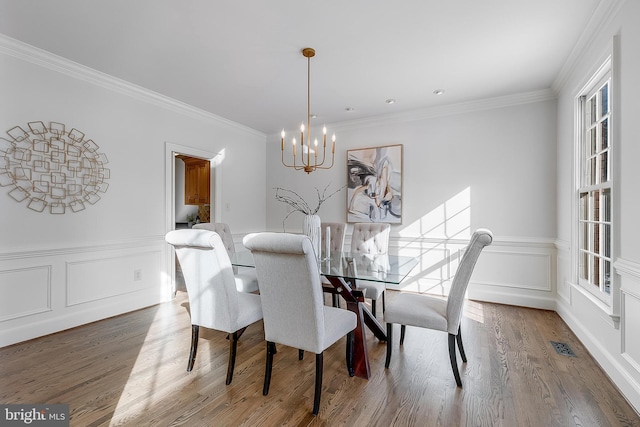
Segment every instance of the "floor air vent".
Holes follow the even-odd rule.
[[[576,357],[575,353],[573,351],[569,346],[568,344],[564,343],[551,341],[551,343],[555,350],[558,354],[572,357]]]

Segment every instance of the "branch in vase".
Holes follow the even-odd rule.
[[[346,185],[341,187],[327,195],[327,191],[330,185],[330,182],[324,189],[322,195],[316,186],[315,188],[318,200],[316,208],[312,209],[308,203],[297,193],[294,191],[277,187],[275,189],[276,191],[275,196],[276,200],[287,204],[294,209],[287,214],[283,220],[283,231],[285,228],[285,220],[294,212],[299,212],[305,215],[316,215],[323,203],[335,194],[347,186]]]

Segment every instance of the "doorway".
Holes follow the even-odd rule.
[[[221,217],[221,170],[224,151],[217,153],[186,146],[174,144],[166,142],[165,150],[165,233],[178,228],[187,228],[188,223],[182,219],[183,212],[178,212],[177,203],[177,198],[184,198],[184,171],[176,171],[176,158],[179,156],[183,158],[202,160],[208,162],[209,172],[209,186],[208,191],[209,209],[202,212],[209,214],[209,221],[213,222]],[[183,287],[180,277],[176,281],[176,258],[174,249],[169,244],[166,259],[166,275],[167,279],[166,288],[170,298],[174,297],[177,290]],[[195,209],[196,217],[199,209],[196,205],[192,206],[184,204]],[[178,186],[182,186],[182,192],[176,190]]]

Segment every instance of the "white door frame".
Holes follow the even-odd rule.
[[[175,228],[175,156],[178,154],[206,159],[210,160],[210,178],[212,182],[210,186],[210,199],[212,202],[213,208],[211,212],[211,222],[221,221],[222,211],[222,162],[224,155],[224,151],[216,152],[204,150],[197,148],[166,142],[165,145],[165,234]],[[168,246],[166,257],[166,288],[172,298],[175,293],[175,252],[172,246]]]

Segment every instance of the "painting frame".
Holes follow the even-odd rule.
[[[402,224],[403,186],[403,144],[393,144],[374,147],[351,149],[347,150],[347,193],[346,214],[348,223],[363,222],[374,222],[396,224]]]

